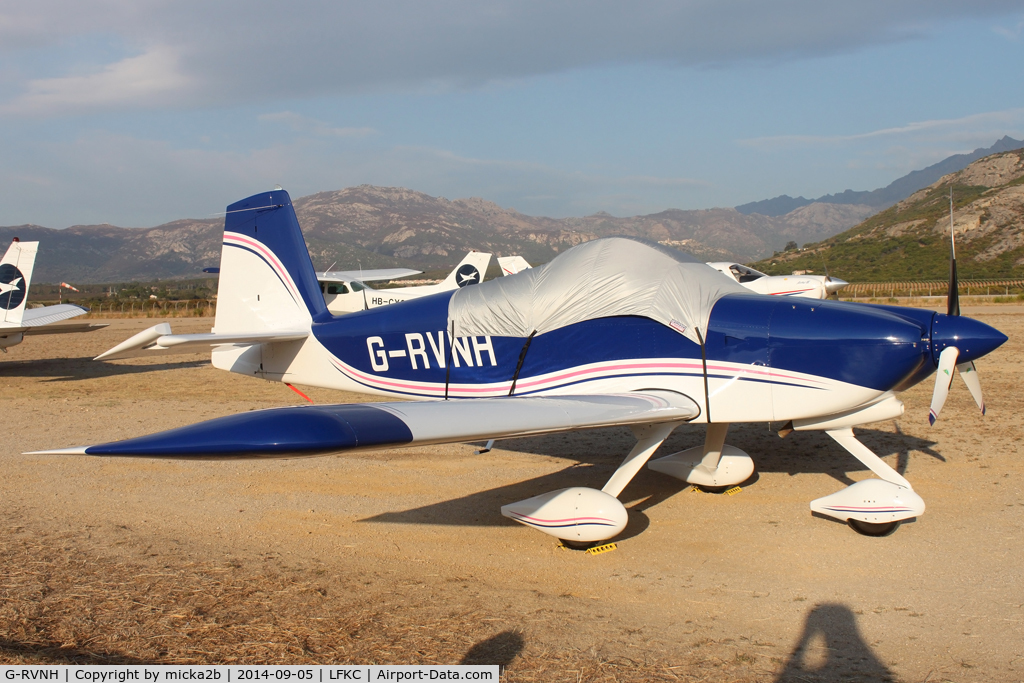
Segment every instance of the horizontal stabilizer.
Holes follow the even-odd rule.
[[[31,336],[44,335],[92,332],[108,327],[110,323],[74,323],[70,324],[58,324],[39,326],[24,328],[23,333]]]
[[[30,308],[25,310],[22,317],[22,326],[29,327],[33,327],[47,325],[79,316],[88,312],[86,308],[71,304],[57,304],[59,305],[46,306],[38,308]]]
[[[250,344],[291,341],[304,339],[310,334],[309,330],[290,330],[247,332],[235,332],[228,334],[209,333],[191,334],[173,334],[170,323],[161,323],[137,334],[98,356],[93,360],[108,360],[162,354],[191,353],[197,348],[206,348],[223,344]]]
[[[70,304],[61,304],[25,310],[20,325],[0,325],[0,334],[5,335],[21,334],[26,335],[45,335],[71,333],[90,332],[107,327],[108,323],[87,323],[55,324],[81,315],[89,311],[79,306]]]
[[[253,411],[124,441],[78,448],[41,451],[32,454],[84,454],[89,455],[216,459],[312,456],[344,451],[481,440],[485,438],[519,436],[618,425],[645,424],[691,420],[701,412],[695,402],[683,395],[665,391],[610,395],[541,397],[510,397],[447,401],[376,403],[341,405],[308,405]]]

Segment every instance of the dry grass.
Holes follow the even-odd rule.
[[[732,661],[698,651],[681,661],[668,662],[648,653],[609,657],[592,650],[527,647],[528,630],[504,627],[516,618],[515,609],[497,614],[473,607],[445,608],[445,601],[415,599],[397,585],[372,587],[376,577],[369,575],[334,576],[321,569],[290,568],[273,559],[258,567],[188,561],[167,565],[165,557],[140,561],[100,555],[72,535],[41,535],[7,524],[0,536],[0,663],[7,664],[349,664],[382,663],[429,664],[499,664],[507,681],[596,681],[705,680],[725,676],[730,680],[764,680],[779,663],[737,652]]]

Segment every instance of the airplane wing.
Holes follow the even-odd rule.
[[[390,269],[384,269],[353,271],[331,271],[317,272],[316,274],[318,281],[329,281],[333,279],[349,281],[354,280],[366,282],[392,280],[422,273],[422,271],[404,268],[394,268]]]
[[[41,454],[217,459],[313,456],[346,451],[484,440],[621,425],[652,424],[693,420],[701,412],[697,404],[687,396],[670,391],[654,390],[624,394],[486,398],[466,400],[293,406],[241,413],[134,439],[104,444],[33,452]]]
[[[173,334],[170,323],[161,323],[137,334],[98,356],[93,360],[110,360],[143,356],[176,354],[193,352],[197,347],[206,348],[223,344],[251,344],[300,340],[306,338],[310,333],[309,329],[248,332],[238,332],[227,334],[210,333],[190,334]]]

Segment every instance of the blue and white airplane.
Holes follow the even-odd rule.
[[[327,310],[288,193],[278,190],[252,196],[227,207],[216,323],[210,334],[175,335],[166,323],[141,333],[101,356],[107,358],[213,345],[212,361],[218,368],[262,378],[413,400],[345,405],[309,405],[248,412],[129,440],[40,453],[209,459],[312,456],[351,451],[470,441],[625,425],[636,435],[636,445],[602,489],[571,487],[503,506],[503,515],[573,544],[610,540],[625,528],[628,513],[617,497],[643,466],[703,487],[732,487],[753,474],[753,458],[725,441],[731,422],[777,422],[789,430],[823,430],[877,475],[810,503],[813,511],[841,520],[868,535],[889,534],[901,521],[922,515],[925,505],[910,483],[855,438],[853,426],[901,416],[905,408],[895,394],[938,372],[933,410],[937,416],[956,367],[974,382],[968,384],[982,406],[973,362],[1007,341],[1002,333],[973,319],[915,309],[758,295],[693,258],[652,243],[625,238],[602,238],[571,248],[546,265],[474,286],[336,318]],[[672,431],[682,423],[707,424],[704,445],[647,462]]]
[[[26,335],[90,332],[103,328],[108,324],[94,323],[54,324],[88,313],[87,309],[73,304],[60,304],[35,308],[27,308],[27,299],[39,243],[35,241],[22,242],[15,237],[0,262],[0,351],[6,354],[8,348],[22,343]]]

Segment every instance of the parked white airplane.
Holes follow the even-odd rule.
[[[407,269],[389,269],[373,271],[331,271],[316,273],[328,310],[335,314],[343,314],[375,308],[445,291],[449,291],[482,282],[490,263],[491,253],[469,252],[442,283],[381,290],[374,289],[363,283],[373,280],[390,280],[421,272]]]
[[[711,262],[707,264],[751,290],[763,294],[782,296],[793,296],[816,299],[827,299],[829,295],[836,293],[849,284],[841,279],[818,275],[803,275],[771,276],[741,264],[726,262]]]
[[[259,378],[418,400],[336,405],[306,405],[247,412],[123,441],[39,452],[47,454],[209,459],[312,456],[351,451],[485,440],[619,425],[630,427],[638,442],[601,490],[584,485],[557,490],[501,507],[504,516],[570,542],[589,543],[613,538],[625,528],[629,514],[618,497],[673,430],[685,423],[706,425],[704,444],[650,461],[649,468],[695,485],[726,488],[746,481],[754,471],[753,458],[725,441],[731,422],[782,423],[779,434],[820,429],[876,475],[811,502],[811,511],[846,522],[865,535],[881,535],[924,513],[925,503],[908,481],[857,439],[852,427],[902,416],[905,407],[895,394],[936,374],[930,420],[939,415],[955,372],[960,371],[979,406],[984,406],[973,363],[1007,341],[997,329],[959,315],[954,268],[946,316],[922,309],[767,296],[755,293],[692,258],[663,246],[629,238],[602,238],[569,249],[547,264],[515,275],[382,308],[336,317],[327,310],[288,193],[273,190],[234,203],[226,211],[219,304],[212,334],[174,334],[166,322],[119,344],[99,358],[213,346],[213,366]]]
[[[361,282],[387,281],[394,280],[422,273],[422,271],[405,268],[390,268],[388,269],[377,269],[350,271],[335,271],[331,270],[316,273],[318,280],[322,282],[335,281],[347,281],[355,279]]]
[[[0,349],[6,354],[7,348],[21,343],[26,335],[33,335],[92,331],[108,326],[104,324],[75,324],[55,326],[52,324],[87,313],[87,309],[71,304],[63,304],[27,309],[27,298],[39,242],[22,242],[15,237],[0,263]]]
[[[808,275],[800,276],[770,276],[738,263],[712,262],[707,265],[724,274],[752,291],[763,294],[782,296],[796,296],[815,299],[827,299],[830,294],[837,292],[849,284],[845,281],[827,276]],[[530,264],[522,256],[498,257],[504,275],[512,275],[530,268]]]

